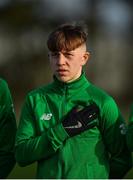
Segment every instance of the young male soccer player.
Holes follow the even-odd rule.
[[[16,120],[13,108],[13,105],[10,91],[7,84],[5,80],[1,79],[0,80],[0,177],[1,179],[6,178],[13,168],[15,164],[14,147],[15,143],[16,129]]]
[[[90,53],[87,50],[86,44],[87,40],[87,34],[83,26],[73,24],[66,24],[58,27],[49,35],[47,43],[49,51],[49,58],[53,73],[53,82],[47,85],[34,90],[27,95],[21,114],[20,122],[16,140],[16,158],[18,163],[22,166],[28,165],[36,161],[38,162],[37,173],[37,178],[52,178],[56,179],[69,178],[91,179],[116,178],[122,178],[131,166],[131,155],[127,148],[126,144],[124,126],[125,128],[125,123],[114,100],[106,93],[102,90],[96,87],[87,80],[84,72],[83,67],[87,62],[90,57]]]
[[[128,125],[127,138],[127,143],[129,148],[133,153],[133,105],[132,103],[131,108],[130,115]]]

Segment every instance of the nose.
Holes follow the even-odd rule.
[[[63,54],[60,53],[57,60],[57,65],[64,65],[65,63],[65,56],[64,58]]]

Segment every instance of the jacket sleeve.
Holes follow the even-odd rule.
[[[1,80],[0,83],[0,121],[0,178],[6,178],[10,172],[13,168],[15,164],[14,148],[16,132],[16,121],[14,112],[13,107],[11,96],[7,83],[3,80]]]
[[[54,127],[50,128],[47,130],[42,132],[42,134],[38,135],[37,136],[36,129],[33,115],[32,114],[32,109],[29,102],[28,97],[22,109],[19,126],[18,129],[16,138],[15,149],[16,159],[20,166],[25,166],[34,162],[42,159],[46,159],[54,155],[61,146],[62,146],[63,142],[68,136],[64,129],[63,130],[62,124],[59,124]]]
[[[109,153],[110,160],[109,158],[110,166],[110,177],[108,177],[112,179],[116,178],[115,179],[123,178],[124,176],[128,171],[131,167],[132,162],[131,158],[131,154],[128,149],[127,147],[126,138],[126,126],[125,122],[122,117],[120,113],[116,104],[112,98],[108,98],[104,104],[102,108],[103,133],[103,137],[105,145]]]
[[[133,105],[132,103],[130,114],[128,125],[127,136],[127,143],[129,148],[133,153]]]

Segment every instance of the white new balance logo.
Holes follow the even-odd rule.
[[[40,120],[50,120],[52,116],[52,114],[50,113],[44,113],[40,118]]]
[[[63,128],[72,129],[77,128],[81,128],[82,126],[81,122],[79,120],[77,123],[77,125],[76,125],[65,127]]]
[[[119,124],[121,125],[119,126],[121,134],[124,135],[126,134],[127,130],[125,123],[121,123],[123,124]]]

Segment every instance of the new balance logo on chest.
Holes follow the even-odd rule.
[[[40,120],[50,120],[52,117],[52,113],[44,113],[40,118]]]

